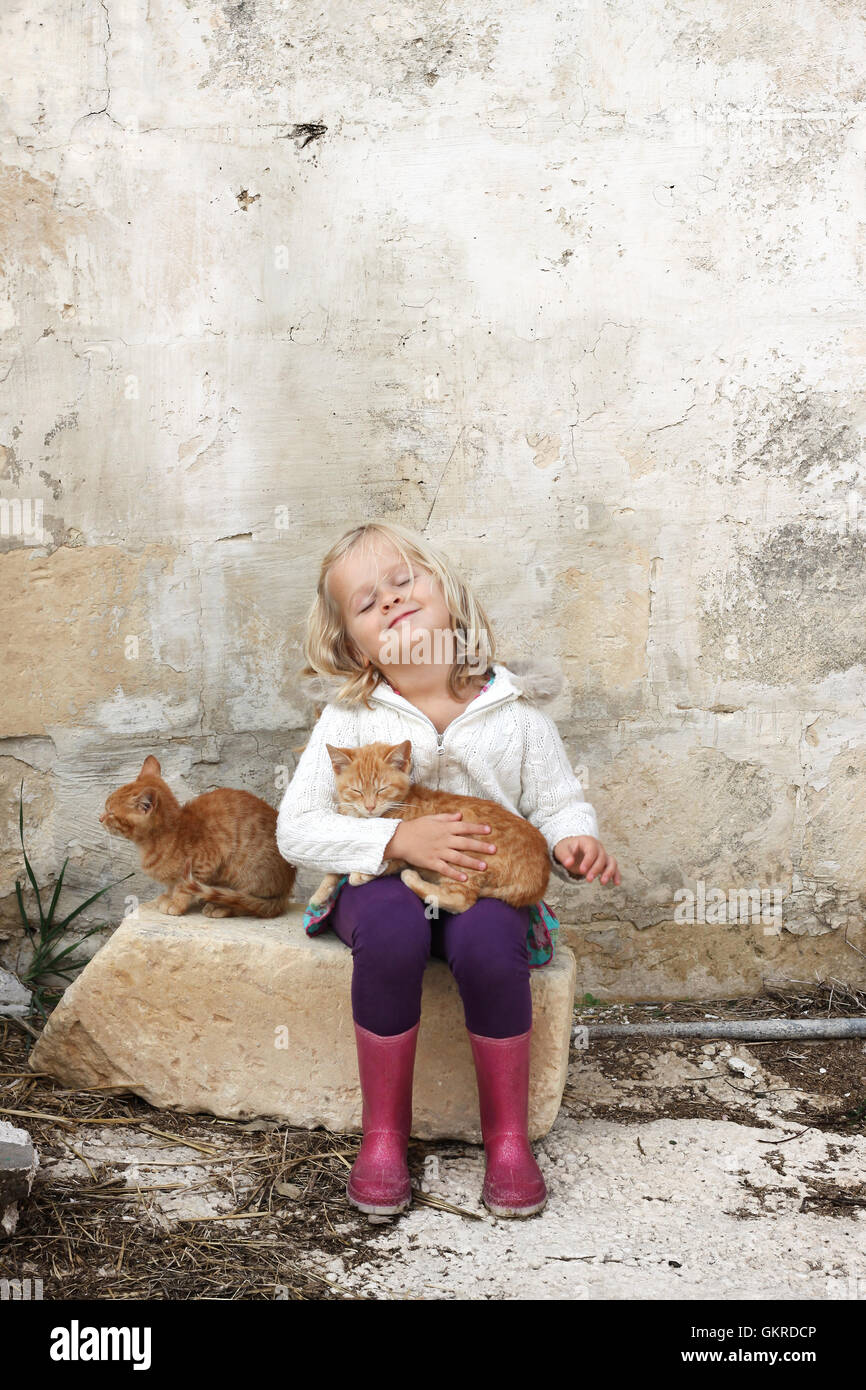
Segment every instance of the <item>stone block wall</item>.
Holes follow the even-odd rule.
[[[556,886],[551,895],[575,943],[604,963],[581,984],[615,995],[620,941],[633,964],[620,980],[625,996],[745,987],[768,940],[775,973],[820,969],[828,950],[845,979],[862,981],[866,860],[864,384],[865,12],[856,6],[727,3],[700,11],[640,3],[519,4],[308,7],[293,0],[82,0],[70,7],[17,0],[3,10],[0,362],[0,572],[5,609],[0,763],[0,961],[17,958],[18,788],[23,776],[28,845],[43,882],[70,856],[67,882],[79,899],[137,863],[97,822],[107,792],[131,778],[152,751],[181,799],[221,784],[247,788],[276,804],[312,718],[296,687],[302,629],[321,554],[348,525],[375,516],[400,520],[446,548],[477,586],[506,655],[541,648],[563,662],[567,682],[553,712],[624,875],[620,889]],[[688,920],[689,900],[725,901],[756,891],[770,919]],[[95,906],[114,923],[155,885],[140,874]]]

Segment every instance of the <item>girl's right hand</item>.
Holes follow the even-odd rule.
[[[478,823],[461,824],[462,811],[441,813],[401,821],[383,853],[383,857],[404,860],[418,868],[425,868],[457,880],[464,880],[468,877],[458,866],[486,870],[487,862],[471,855],[494,853],[496,848],[494,843],[471,837],[490,833],[490,826]]]

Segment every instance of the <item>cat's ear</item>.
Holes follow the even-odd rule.
[[[157,789],[148,787],[137,797],[136,804],[137,809],[149,815],[157,803],[159,795]]]
[[[144,761],[138,777],[149,775],[161,776],[161,768],[157,759],[152,755],[148,755]]]
[[[351,762],[354,750],[350,749],[337,747],[326,743],[325,745],[332,763],[335,772],[341,772],[347,768]]]
[[[400,771],[407,771],[411,755],[411,740],[407,739],[398,744],[391,746],[384,757],[384,761],[389,765]]]

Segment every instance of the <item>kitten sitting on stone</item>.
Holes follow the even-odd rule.
[[[440,909],[457,914],[467,910],[481,897],[499,898],[517,908],[529,906],[541,900],[549,882],[550,864],[548,845],[538,829],[495,801],[431,789],[409,780],[411,740],[394,745],[376,741],[357,748],[341,748],[326,744],[335,774],[338,810],[341,814],[408,819],[462,810],[464,822],[490,824],[489,840],[497,846],[484,871],[461,866],[468,878],[462,882],[426,869],[426,877],[402,860],[389,860],[381,876],[400,873],[402,881],[424,900],[434,899]],[[310,901],[315,907],[324,903],[340,878],[340,874],[328,874]],[[347,879],[351,886],[367,882],[376,875],[352,872]]]
[[[266,918],[282,915],[290,902],[297,871],[278,851],[275,837],[277,814],[265,801],[249,792],[231,788],[217,788],[180,805],[161,775],[160,764],[153,755],[147,756],[136,779],[108,795],[100,820],[110,832],[129,839],[139,847],[142,870],[171,890],[157,899],[158,909],[170,915],[182,915],[193,902],[204,901],[203,913],[214,918],[244,915]]]

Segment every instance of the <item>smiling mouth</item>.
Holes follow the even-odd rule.
[[[406,617],[412,616],[420,610],[412,610],[407,612],[403,612],[397,615],[388,626],[389,628]]]

